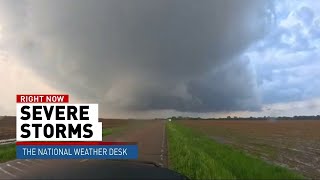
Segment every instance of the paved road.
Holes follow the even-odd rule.
[[[125,134],[121,134],[121,136],[116,135],[107,136],[103,141],[113,141],[134,142],[138,142],[139,154],[139,160],[144,161],[151,161],[163,167],[167,167],[167,147],[165,131],[165,121],[156,120],[152,121],[145,120],[138,123],[131,125],[131,128],[127,130]]]
[[[144,121],[140,120],[132,123],[127,129],[122,132],[107,136],[103,141],[120,141],[137,142],[139,150],[139,157],[137,161],[122,161],[100,160],[85,160],[87,159],[79,160],[16,160],[0,164],[0,179],[15,179],[39,177],[46,178],[57,178],[61,177],[76,178],[80,178],[74,176],[79,176],[83,178],[87,177],[88,178],[92,177],[99,178],[122,178],[135,177],[139,178],[148,177],[176,177],[176,174],[169,172],[165,169],[161,168],[155,168],[154,164],[164,167],[167,167],[167,148],[165,130],[165,121],[156,120],[148,121]],[[147,162],[152,162],[155,164],[146,163]]]

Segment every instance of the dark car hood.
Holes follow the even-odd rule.
[[[79,163],[66,168],[67,167],[61,168],[59,167],[51,168],[41,172],[33,173],[29,176],[24,178],[41,179],[189,179],[184,176],[167,168],[163,168],[156,164],[157,163],[142,161],[134,161],[112,160],[93,160],[83,163]]]

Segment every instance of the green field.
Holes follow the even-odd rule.
[[[303,176],[282,167],[268,163],[255,157],[249,155],[239,150],[236,150],[229,146],[224,144],[220,144],[200,133],[178,124],[175,122],[167,122],[169,160],[169,168],[170,168],[192,179],[304,179]]]
[[[16,149],[15,144],[7,144],[5,145],[0,145],[0,162],[5,162],[16,158]]]
[[[118,134],[125,130],[126,128],[126,126],[122,126],[120,127],[106,128],[105,127],[102,131],[102,135],[103,137],[111,134]]]
[[[102,131],[102,135],[104,138],[104,136],[112,134],[113,130],[112,128],[104,128]]]

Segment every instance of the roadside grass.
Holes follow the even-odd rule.
[[[228,145],[218,143],[201,133],[173,122],[167,122],[169,161],[169,168],[170,168],[192,179],[304,179],[303,176],[287,169],[276,165],[270,164],[256,157],[249,155],[242,151],[235,149]]]
[[[108,135],[112,134],[113,130],[112,128],[104,128],[102,131],[102,135],[103,137]]]
[[[16,158],[16,148],[15,144],[6,144],[4,145],[0,145],[0,163],[8,161]]]
[[[103,137],[109,135],[117,133],[117,134],[124,130],[126,127],[115,127],[111,128],[103,128],[102,133],[102,135]]]

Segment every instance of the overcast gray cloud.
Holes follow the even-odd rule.
[[[170,109],[179,111],[202,112],[242,110],[257,110],[260,106],[259,96],[257,90],[255,78],[251,69],[249,59],[240,55],[247,47],[267,34],[271,16],[267,12],[271,7],[271,1],[257,0],[205,0],[201,1],[181,0],[123,0],[89,1],[85,0],[69,1],[42,1],[11,2],[7,16],[12,16],[10,23],[3,23],[7,30],[16,33],[7,36],[7,41],[15,42],[7,47],[20,56],[23,63],[45,78],[51,85],[80,97],[97,101],[106,107],[125,110],[157,110]]]

